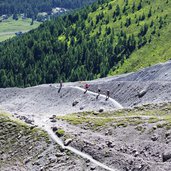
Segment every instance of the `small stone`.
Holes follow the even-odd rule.
[[[139,99],[140,98],[144,96],[147,92],[147,90],[143,89],[145,90],[141,90],[138,94]]]
[[[96,169],[96,165],[95,167],[94,165],[90,167],[90,170],[95,170]]]
[[[39,155],[38,158],[39,159],[43,158],[43,156],[41,155]]]
[[[154,134],[151,138],[152,141],[156,141],[158,139],[158,135]]]
[[[136,157],[140,154],[138,152],[135,152],[134,157]]]
[[[37,161],[32,164],[35,165],[39,166],[41,164]]]
[[[53,127],[51,128],[53,132],[55,132],[59,129],[57,127]]]
[[[113,142],[109,141],[108,140],[107,145],[109,148],[113,148],[114,146]]]
[[[55,163],[56,161],[56,157],[53,157],[53,156],[49,158],[49,160],[51,163]]]
[[[65,155],[62,153],[56,153],[55,156],[57,157],[61,157]]]
[[[29,128],[31,129],[33,129],[39,126],[36,125],[34,125]]]
[[[83,110],[84,108],[85,107],[80,107],[80,110]]]
[[[165,162],[171,159],[171,149],[167,149],[162,155],[163,162]]]
[[[93,115],[98,115],[100,113],[96,112],[93,112]]]
[[[56,122],[56,119],[52,119],[51,122],[54,122],[52,123]]]
[[[90,160],[88,159],[87,158],[86,163],[90,163]]]
[[[153,129],[156,130],[157,128],[156,124],[154,127],[153,125]]]
[[[23,162],[26,164],[30,162],[32,160],[28,159],[27,159]]]
[[[76,106],[79,102],[75,100],[72,104],[72,106]]]
[[[171,135],[171,131],[167,131],[165,134],[166,137],[169,137]]]
[[[99,110],[100,113],[104,112],[104,110],[105,109],[101,108]]]

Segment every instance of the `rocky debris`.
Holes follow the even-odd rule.
[[[59,157],[63,157],[65,155],[62,153],[56,153],[55,156],[59,158]]]
[[[136,157],[140,154],[139,153],[137,150],[134,155],[134,157]]]
[[[50,156],[49,159],[50,163],[55,163],[57,159],[56,156]]]
[[[104,112],[104,108],[100,108],[99,111],[100,113]]]
[[[56,119],[52,119],[51,122],[54,122],[52,123],[56,122]]]
[[[163,162],[165,162],[169,160],[170,162],[171,160],[171,148],[168,149],[167,148],[163,154],[162,153],[162,158]]]
[[[106,143],[109,148],[113,148],[115,145],[114,146],[113,142],[109,141],[106,142],[108,143]]]
[[[53,130],[51,131],[55,132],[59,129],[55,126],[50,128]]]
[[[147,92],[147,89],[145,89],[141,90],[138,94],[139,99],[140,98],[144,96]]]
[[[83,110],[85,108],[82,106],[81,105],[80,110]]]
[[[23,121],[28,124],[32,125],[34,121],[30,119],[25,116],[21,116],[17,115],[17,118]]]
[[[100,113],[98,112],[93,112],[93,115],[98,115]]]
[[[165,134],[166,138],[170,137],[171,135],[171,130],[167,131]]]
[[[72,103],[72,106],[76,106],[79,102],[76,100]]]
[[[74,140],[70,139],[66,139],[64,143],[65,146],[67,146]]]
[[[31,160],[31,158],[29,158],[25,160],[24,163],[25,164],[29,163]]]
[[[37,125],[33,125],[29,128],[31,129],[35,129],[33,128],[39,127]]]
[[[151,138],[152,141],[157,141],[159,137],[157,134],[154,134]]]
[[[155,131],[157,128],[157,126],[155,125],[152,127]]]
[[[95,164],[94,166],[93,164],[90,168],[90,170],[95,170],[96,168]]]

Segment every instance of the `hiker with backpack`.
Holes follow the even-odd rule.
[[[84,94],[89,90],[87,89],[91,86],[89,84],[85,84],[85,90]]]
[[[108,90],[107,89],[106,98],[106,102],[108,100],[110,95],[110,91]]]
[[[60,86],[58,92],[59,94],[62,88],[63,83],[61,79],[60,82]]]
[[[102,89],[98,88],[98,92],[96,93],[98,93],[96,97],[97,100],[100,95],[101,90]]]

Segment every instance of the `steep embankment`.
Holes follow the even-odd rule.
[[[170,102],[171,100],[171,81],[170,77],[171,73],[171,61],[168,61],[170,62],[160,64],[147,68],[141,70],[137,72],[123,75],[114,77],[110,77],[102,79],[97,80],[90,82],[92,91],[97,91],[98,86],[103,91],[101,92],[106,93],[106,90],[110,90],[111,97],[115,99],[121,104],[125,107],[135,106],[138,105],[151,103],[155,103]]]
[[[37,87],[23,88],[12,88],[0,89],[0,103],[1,107],[10,112],[15,113],[26,114],[30,116],[35,114],[40,117],[42,115],[46,115],[48,116],[54,114],[58,115],[65,114],[74,113],[82,111],[98,111],[101,109],[108,110],[119,109],[123,107],[121,106],[128,107],[150,103],[171,102],[171,87],[170,83],[171,67],[171,61],[161,64],[156,65],[152,67],[146,68],[138,72],[125,75],[104,78],[88,82],[90,85],[90,90],[93,92],[88,92],[84,95],[84,89],[78,87],[84,87],[86,82],[65,83],[61,90],[59,94],[58,92],[59,88],[58,84],[35,86]],[[105,100],[106,91],[109,90],[111,99]],[[97,100],[97,88],[101,88],[101,94]]]
[[[71,170],[75,171],[76,170],[80,171],[85,164],[84,160],[79,158],[73,154],[63,150],[48,137],[48,134],[38,128],[28,126],[22,122],[16,120],[10,119],[10,115],[0,113],[0,118],[0,171],[12,171],[16,170],[25,171],[32,170],[36,171],[45,170],[53,171],[57,170],[60,171],[67,170]],[[91,168],[91,163],[90,166]]]

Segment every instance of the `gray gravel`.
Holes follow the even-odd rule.
[[[13,114],[17,117],[25,116],[32,120],[40,121],[40,122],[44,121],[48,124],[47,120],[53,115],[64,115],[84,111],[98,111],[100,110],[107,111],[120,109],[119,104],[124,107],[132,107],[144,104],[154,104],[166,102],[171,102],[171,61],[163,64],[159,64],[142,70],[138,72],[105,78],[92,81],[69,83],[65,83],[60,93],[58,94],[59,84],[43,85],[22,89],[23,88],[12,88],[0,89],[0,108]],[[82,150],[94,156],[99,160],[110,166],[116,166],[122,170],[152,170],[156,169],[162,171],[167,170],[170,166],[169,160],[167,157],[167,164],[161,164],[162,160],[159,150],[164,151],[168,145],[164,144],[165,140],[157,143],[155,142],[161,139],[164,130],[160,131],[156,130],[155,135],[148,135],[147,132],[141,135],[141,136],[130,127],[127,128],[117,129],[111,134],[114,136],[106,136],[103,131],[94,134],[86,130],[84,134],[79,128],[71,127],[70,133],[80,135],[80,136],[75,143],[74,146],[81,150],[85,143],[81,143],[85,139],[89,140],[90,144],[95,141],[94,145],[89,145]],[[82,90],[76,87],[84,87],[85,83],[90,83],[90,91],[97,92],[98,87],[104,95],[96,99],[96,94],[92,93],[88,93],[84,94]],[[107,141],[115,142],[116,148],[112,149],[108,148],[109,144],[103,144]],[[107,90],[110,90],[110,97],[113,99],[105,100],[105,95]],[[149,146],[150,150],[146,150],[148,154],[139,154],[142,150]],[[171,155],[166,152],[164,153],[165,157]],[[147,139],[146,143],[142,142],[143,139]],[[106,151],[101,150],[105,147]],[[116,157],[112,157],[114,153]],[[158,166],[155,162],[159,162]],[[133,138],[135,141],[131,142]],[[94,170],[93,165],[91,169]],[[100,139],[103,142],[99,142]],[[125,148],[128,150],[125,152]],[[98,152],[98,150],[102,151]]]

